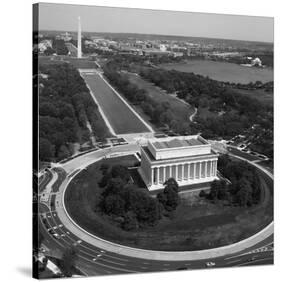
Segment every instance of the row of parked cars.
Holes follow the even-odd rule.
[[[122,138],[117,138],[110,140],[111,142],[111,144],[109,143],[98,142],[97,145],[98,147],[104,149],[102,148],[107,148],[113,146],[125,145],[129,143],[128,142]]]
[[[245,136],[239,135],[237,136],[236,136],[230,140],[226,142],[227,145],[231,145],[234,146],[241,151],[257,157],[263,160],[268,160],[268,157],[264,155],[253,151],[248,148],[248,147],[250,144],[250,142],[248,142],[245,140]]]
[[[60,239],[60,237],[64,237],[66,235],[64,234],[59,235],[55,230],[60,227],[60,228],[64,226],[61,224],[57,226],[51,227],[50,226],[47,220],[46,215],[41,215],[41,218],[42,222],[49,233],[56,239]]]

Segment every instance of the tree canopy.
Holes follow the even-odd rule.
[[[73,153],[71,143],[83,143],[90,140],[90,133],[87,124],[89,122],[93,130],[95,136],[97,140],[102,140],[109,135],[108,130],[98,110],[97,106],[93,100],[85,83],[77,70],[71,66],[72,65],[66,64],[43,65],[39,65],[39,72],[47,75],[47,77],[39,76],[39,138],[39,157],[41,161],[55,161],[60,160],[69,156]]]
[[[222,174],[229,182],[224,179],[219,180],[215,180],[212,182],[210,192],[207,194],[202,193],[201,195],[207,197],[208,199],[216,201],[221,200],[227,201],[231,205],[247,206],[251,206],[255,204],[259,203],[261,195],[261,189],[260,180],[256,168],[243,161],[232,160],[228,155],[223,155],[219,157],[218,164],[218,169]]]

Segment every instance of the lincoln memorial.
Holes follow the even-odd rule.
[[[162,189],[165,181],[170,178],[174,178],[178,182],[179,186],[209,182],[217,179],[217,163],[218,155],[212,151],[211,146],[205,139],[198,135],[193,136],[182,136],[159,138],[154,138],[148,139],[147,145],[141,147],[141,166],[139,171],[149,190]]]

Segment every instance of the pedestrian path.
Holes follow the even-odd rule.
[[[53,176],[50,182],[46,185],[46,189],[41,193],[43,194],[40,194],[40,201],[44,202],[48,202],[52,191],[52,187],[55,182],[57,181],[58,177],[58,176],[57,172],[56,172],[52,170],[51,169],[52,176]]]

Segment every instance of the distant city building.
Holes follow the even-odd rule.
[[[62,39],[67,42],[71,40],[72,38],[68,32],[66,32],[61,35],[61,39]]]
[[[160,138],[162,139],[154,138],[149,139],[147,145],[141,147],[141,166],[139,170],[140,173],[149,190],[164,189],[163,185],[166,180],[170,178],[174,178],[178,182],[179,186],[210,182],[217,179],[217,166],[218,154],[211,149],[211,144],[199,135],[193,136],[183,136]]]
[[[43,53],[43,52],[49,48],[52,48],[52,40],[49,40],[45,39],[47,40],[43,40],[38,44],[38,48],[39,52]]]
[[[210,54],[212,55],[212,56],[224,58],[231,57],[237,57],[241,56],[241,53],[237,52],[214,52]]]
[[[136,48],[128,46],[122,46],[119,50],[120,52],[118,53],[125,54],[129,54],[142,55],[143,53],[141,49]]]
[[[167,51],[167,49],[166,45],[162,44],[160,44],[159,47],[160,51]]]
[[[162,51],[158,49],[144,49],[143,51],[143,55],[148,56],[167,56],[171,55],[171,52],[169,51]]]
[[[251,63],[252,66],[262,66],[262,61],[258,58],[256,58],[252,60]]]
[[[172,52],[173,57],[182,57],[183,56],[183,52]]]
[[[85,40],[84,42],[85,46],[95,47],[98,45],[96,43],[90,40]]]

